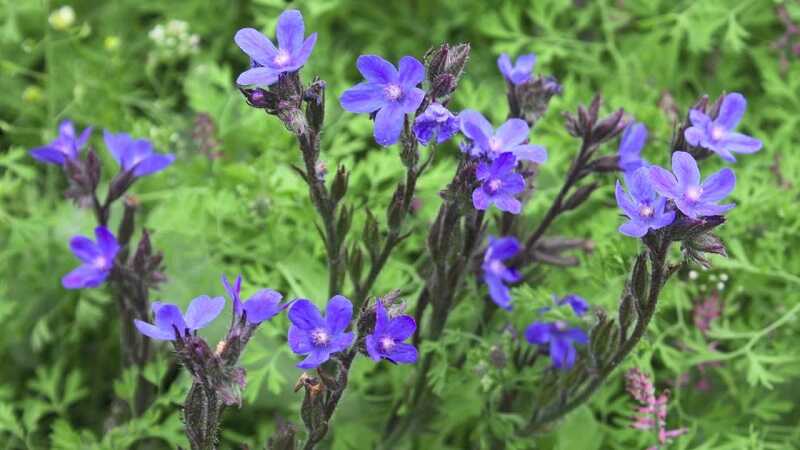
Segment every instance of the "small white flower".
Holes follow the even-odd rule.
[[[723,273],[719,275],[719,279],[724,282],[726,282],[729,278],[727,274]]]
[[[68,4],[57,9],[50,14],[48,21],[53,28],[59,31],[62,31],[67,29],[74,24],[76,17],[74,9]]]
[[[717,290],[720,291],[724,290],[725,287],[725,283],[722,282],[718,282],[716,286]]]
[[[690,280],[697,280],[699,276],[699,274],[697,271],[693,270],[691,270],[690,272],[689,270],[688,276]]]

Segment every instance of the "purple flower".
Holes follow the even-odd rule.
[[[757,139],[734,131],[743,116],[747,104],[745,98],[739,93],[726,94],[722,102],[719,113],[714,120],[700,110],[690,110],[690,117],[692,125],[685,132],[684,137],[690,145],[706,148],[718,154],[726,161],[735,162],[735,158],[731,152],[744,153],[755,153],[762,147],[761,141]]]
[[[313,33],[304,41],[305,31],[303,17],[298,10],[286,10],[279,16],[277,25],[276,34],[279,48],[275,47],[271,40],[253,28],[245,28],[238,31],[234,38],[236,43],[251,59],[251,68],[238,76],[237,85],[256,85],[267,86],[276,82],[280,74],[296,71],[304,65],[312,52],[317,38],[317,33]]]
[[[413,127],[414,133],[421,144],[426,145],[435,137],[437,144],[441,144],[449,139],[459,131],[460,127],[458,118],[454,115],[446,108],[438,103],[432,103],[416,120]]]
[[[589,303],[583,298],[575,294],[569,294],[564,297],[556,302],[557,306],[569,305],[572,309],[575,315],[579,317],[583,316],[589,309]]]
[[[472,196],[474,207],[479,210],[486,210],[490,204],[494,204],[498,209],[514,214],[519,214],[521,210],[521,202],[513,196],[525,190],[525,182],[522,176],[513,171],[516,164],[516,157],[511,153],[504,153],[490,163],[484,162],[479,163],[476,172],[477,179],[482,182],[481,186],[475,189]]]
[[[679,210],[692,219],[696,219],[703,216],[720,215],[733,208],[734,204],[717,205],[717,202],[723,199],[733,190],[736,180],[734,172],[730,168],[725,168],[713,174],[701,183],[699,170],[696,161],[688,152],[674,152],[672,158],[672,173],[656,165],[648,169],[653,188],[660,194],[673,200]]]
[[[68,160],[77,159],[80,151],[87,143],[92,131],[92,127],[87,127],[77,137],[74,127],[73,122],[69,120],[63,120],[58,127],[59,135],[50,144],[30,150],[30,155],[34,158],[42,162],[46,163],[62,165]]]
[[[373,333],[366,336],[366,348],[369,355],[375,361],[386,359],[393,363],[400,364],[412,364],[416,362],[418,357],[416,348],[412,345],[401,342],[411,337],[417,327],[413,318],[407,315],[403,315],[390,319],[380,299],[376,303],[376,321]]]
[[[529,126],[525,121],[517,118],[510,119],[498,128],[496,132],[486,118],[479,112],[472,110],[465,110],[460,113],[461,129],[465,136],[473,141],[474,145],[470,148],[470,154],[475,157],[484,156],[492,160],[504,153],[512,153],[519,160],[526,160],[538,163],[544,163],[547,159],[547,152],[542,146],[527,144],[529,131]]]
[[[104,129],[104,140],[112,156],[124,172],[132,169],[134,176],[139,177],[159,172],[169,166],[175,159],[174,155],[170,154],[163,154],[155,153],[153,145],[150,141],[143,139],[134,139],[129,134],[123,133],[114,134]]]
[[[180,336],[187,335],[210,324],[223,310],[225,303],[224,297],[211,297],[204,295],[192,300],[187,309],[185,316],[177,305],[167,303],[153,302],[151,308],[154,315],[154,325],[135,318],[134,323],[139,332],[144,335],[156,340],[175,340]]]
[[[521,277],[517,270],[513,268],[506,267],[504,261],[512,258],[520,251],[521,247],[518,241],[514,236],[509,237],[497,238],[489,237],[489,244],[484,255],[484,260],[482,264],[483,277],[488,286],[491,299],[500,307],[507,310],[511,310],[511,297],[508,288],[505,283],[514,283],[520,281]]]
[[[648,162],[641,158],[641,152],[646,142],[648,135],[646,127],[641,123],[633,123],[626,128],[621,137],[618,149],[619,161],[620,168],[626,173],[634,171],[643,166],[649,166]]]
[[[81,236],[73,237],[70,242],[70,248],[77,258],[81,260],[83,264],[62,278],[62,283],[65,288],[70,289],[92,288],[101,285],[106,279],[112,270],[115,258],[120,247],[114,235],[106,228],[101,226],[94,229],[96,242],[87,237]]]
[[[235,317],[240,317],[244,313],[248,322],[253,325],[257,325],[262,322],[270,319],[282,311],[287,306],[279,304],[282,298],[282,294],[272,289],[261,289],[254,294],[247,300],[243,302],[240,299],[240,293],[242,277],[239,275],[232,286],[225,276],[226,275],[222,275],[222,282],[233,304],[233,312]]]
[[[576,343],[584,345],[588,343],[588,337],[582,329],[578,328],[569,328],[565,322],[561,321],[551,322],[552,323],[540,322],[535,322],[528,326],[525,332],[525,338],[529,343],[537,345],[549,345],[549,355],[555,368],[567,370],[571,369],[574,365],[577,353],[573,345]]]
[[[508,82],[517,85],[527,82],[531,79],[532,72],[536,61],[536,56],[534,53],[519,56],[513,66],[510,58],[508,54],[504,53],[499,56],[497,62],[498,68]]]
[[[657,230],[673,223],[675,216],[675,212],[666,210],[666,198],[658,195],[650,180],[650,170],[646,167],[641,167],[634,172],[625,174],[625,183],[630,193],[626,193],[618,180],[615,193],[618,205],[630,220],[619,227],[619,232],[628,236],[639,238],[647,234],[650,229]]]
[[[311,301],[304,299],[296,300],[289,309],[288,318],[292,322],[288,334],[288,341],[293,352],[302,355],[307,355],[306,359],[297,364],[297,368],[308,369],[316,368],[329,359],[331,354],[346,350],[353,342],[355,335],[351,332],[345,332],[352,318],[352,303],[342,295],[337,295],[330,299],[327,306],[326,317],[322,317],[319,310]]]
[[[374,136],[379,145],[388,146],[398,141],[403,125],[405,114],[415,112],[423,100],[425,94],[423,90],[416,87],[425,77],[425,68],[415,57],[405,56],[401,58],[398,65],[399,69],[379,56],[373,55],[363,55],[358,58],[356,66],[366,80],[345,91],[340,98],[340,103],[345,110],[355,113],[376,113],[375,118]]]

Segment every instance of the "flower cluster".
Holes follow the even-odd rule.
[[[655,430],[657,438],[658,445],[649,449],[654,450],[661,448],[673,439],[686,433],[688,429],[683,428],[667,430],[667,406],[669,398],[669,391],[664,391],[659,395],[655,396],[655,388],[649,377],[638,369],[633,368],[625,374],[626,388],[629,394],[643,406],[638,407],[632,427],[641,430]]]
[[[589,341],[588,335],[579,327],[570,327],[564,320],[558,320],[551,322],[535,321],[525,329],[525,339],[531,344],[542,346],[547,346],[552,365],[557,369],[568,370],[574,366],[577,356],[577,351],[573,345],[577,344],[586,345]],[[576,317],[581,317],[589,310],[590,306],[586,300],[576,294],[569,294],[560,299],[554,295],[553,302],[556,307],[568,305]],[[550,307],[539,308],[540,314],[549,311]]]

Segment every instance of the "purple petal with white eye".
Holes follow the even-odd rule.
[[[303,18],[300,12],[296,10],[285,10],[279,17],[276,29],[276,35],[278,43],[280,49],[288,51],[293,54],[300,50],[303,43],[304,35],[305,31]]]

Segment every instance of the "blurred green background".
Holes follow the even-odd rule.
[[[564,131],[561,114],[603,92],[606,112],[621,106],[651,130],[645,157],[666,164],[673,125],[699,95],[739,91],[750,101],[741,130],[764,141],[764,150],[737,161],[736,207],[721,231],[731,257],[713,259],[715,269],[695,275],[685,272],[668,284],[650,335],[627,364],[653,374],[659,387],[672,390],[670,425],[689,428],[669,449],[799,449],[800,333],[796,316],[800,303],[800,211],[797,207],[800,169],[800,59],[792,49],[800,40],[779,14],[800,24],[800,2],[728,0],[481,1],[445,0],[367,2],[359,0],[158,1],[147,0],[51,2],[3,0],[0,9],[0,335],[0,449],[123,449],[146,437],[156,449],[184,445],[178,407],[189,381],[181,377],[142,418],[109,430],[106,424],[110,397],[130,398],[134,375],[119,371],[117,320],[106,290],[65,291],[59,279],[76,264],[66,245],[71,235],[91,233],[93,218],[64,199],[65,180],[59,168],[36,164],[26,150],[51,140],[61,119],[152,139],[159,150],[178,154],[173,167],[134,186],[156,246],[165,253],[169,281],[154,298],[184,304],[199,294],[222,295],[219,274],[245,274],[245,295],[264,287],[325,302],[324,249],[314,229],[315,216],[304,185],[288,165],[300,160],[294,141],[276,120],[246,106],[233,81],[249,62],[231,39],[236,30],[250,25],[272,36],[277,15],[288,7],[302,10],[308,32],[319,32],[318,44],[302,75],[307,82],[315,73],[328,82],[328,106],[322,158],[330,169],[341,163],[353,170],[348,203],[373,205],[380,217],[403,170],[394,149],[376,147],[368,117],[343,113],[335,97],[360,79],[353,62],[359,54],[376,53],[394,62],[406,53],[420,58],[433,44],[470,41],[473,55],[452,107],[479,109],[497,124],[505,118],[504,84],[494,62],[501,52],[538,54],[536,73],[556,75],[565,88],[533,132],[532,141],[546,146],[551,154],[525,218],[534,226],[556,192],[577,145]],[[496,315],[490,336],[466,336],[479,314],[483,297],[477,290],[454,311],[430,380],[440,397],[441,417],[403,445],[420,449],[490,448],[492,435],[507,439],[509,448],[576,450],[646,448],[653,436],[629,428],[634,403],[624,393],[620,370],[590,403],[544,434],[522,438],[511,436],[520,416],[492,412],[493,396],[510,375],[487,364],[492,347],[510,344],[502,329],[510,323],[520,330],[552,294],[574,292],[613,312],[637,242],[615,232],[620,222],[613,205],[611,174],[586,207],[559,220],[553,232],[592,239],[597,247],[569,270],[544,269],[542,283],[515,288],[517,315]],[[244,408],[228,410],[223,429],[223,449],[242,442],[259,449],[281,418],[298,422],[299,395],[290,390],[300,372],[285,344],[286,319],[282,317],[262,327],[244,357],[249,382]],[[358,359],[351,374],[351,383],[324,448],[365,449],[374,446],[388,409],[412,374],[414,367],[389,367]],[[415,235],[399,247],[372,294],[401,287],[410,300],[418,288],[425,229],[439,204],[437,193],[451,177],[458,149],[450,143],[419,184],[420,210],[410,224]],[[723,312],[707,337],[693,325],[693,305],[715,292],[722,298]],[[145,376],[161,380],[170,354],[165,348]],[[116,168],[96,131],[91,142],[103,155],[106,180]],[[697,390],[698,361],[721,360],[704,369],[711,387]],[[445,357],[470,349],[467,365],[457,372]],[[222,319],[204,334],[213,343],[224,332]],[[717,158],[705,162],[704,174],[723,166]]]

